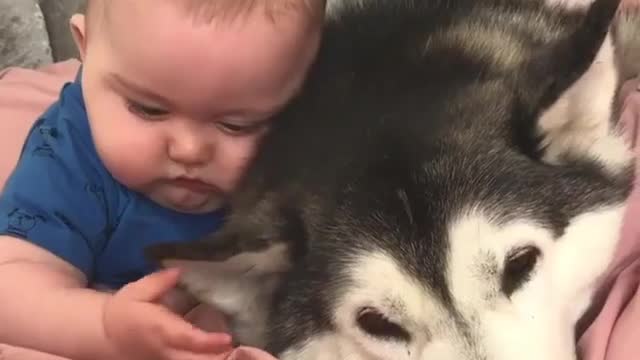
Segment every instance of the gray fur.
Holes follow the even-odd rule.
[[[616,36],[616,43],[618,44],[621,74],[624,80],[640,75],[640,40],[640,14],[640,9],[634,8],[622,10],[618,17],[615,28]]]

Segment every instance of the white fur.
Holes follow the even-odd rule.
[[[346,5],[344,4],[349,3],[349,6],[361,6],[365,0],[327,0],[326,7],[326,14],[327,18],[338,18]]]
[[[545,0],[545,4],[552,6],[559,6],[563,8],[570,9],[584,9],[588,7],[594,0]]]
[[[459,44],[459,49],[464,51],[467,56],[479,59],[493,63],[497,67],[507,69],[516,67],[521,64],[524,59],[524,44],[517,41],[518,36],[502,29],[478,27],[471,19],[465,22],[455,25],[442,32],[435,33],[425,40],[424,52],[432,50],[433,44],[437,44],[441,43],[448,44]],[[506,42],[510,46],[505,46]]]
[[[561,164],[563,156],[586,156],[597,161],[612,174],[616,174],[630,163],[632,155],[624,138],[617,129],[613,128],[611,121],[613,101],[618,84],[618,73],[611,36],[608,35],[597,55],[596,59],[587,72],[572,86],[564,93],[560,100],[544,113],[539,122],[539,130],[544,136],[543,145],[547,147],[544,157],[545,161],[554,164]]]
[[[465,317],[475,316],[479,319],[480,333],[485,335],[486,350],[490,359],[572,359],[574,351],[573,330],[576,322],[590,302],[597,278],[604,272],[611,259],[619,235],[618,231],[623,216],[624,204],[587,213],[573,219],[562,237],[554,240],[551,232],[525,219],[502,226],[495,225],[481,212],[470,212],[451,226],[451,246],[449,267],[451,291]],[[492,284],[485,279],[474,279],[476,272],[474,268],[486,258],[486,254],[495,254],[501,265],[509,250],[524,245],[533,245],[542,250],[542,256],[531,280],[509,300],[505,297],[495,299],[487,298],[499,285],[497,277]],[[524,354],[521,349],[528,349]]]
[[[406,272],[390,255],[380,252],[362,254],[351,266],[351,277],[355,284],[340,300],[333,317],[338,331],[332,334],[322,334],[289,350],[281,356],[282,360],[378,360],[386,359],[409,360],[460,360],[486,357],[493,360],[524,359],[567,360],[574,359],[573,326],[588,304],[597,278],[605,269],[613,254],[624,209],[624,204],[591,212],[574,218],[561,238],[554,240],[551,232],[524,218],[502,226],[494,224],[487,215],[478,210],[469,211],[450,225],[450,251],[447,265],[448,283],[457,308],[471,327],[472,344],[468,342],[456,326],[451,315],[423,283]],[[497,291],[502,270],[490,278],[478,277],[478,271],[492,255],[501,266],[509,250],[524,245],[533,245],[542,249],[542,256],[531,279],[509,299]],[[410,332],[412,339],[411,343],[386,342],[367,336],[355,324],[355,314],[362,306],[374,306]],[[390,301],[401,305],[389,307]]]
[[[279,273],[288,265],[283,262],[287,248],[284,244],[278,244],[262,252],[240,254],[222,263],[201,261],[169,260],[164,262],[164,266],[181,268],[184,272],[181,281],[189,286],[189,290],[201,301],[214,306],[231,318],[230,327],[241,342],[254,346],[265,346],[265,327],[271,296],[280,279]],[[252,264],[249,268],[246,264]]]

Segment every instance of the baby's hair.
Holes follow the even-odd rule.
[[[302,11],[313,17],[322,17],[325,10],[326,0],[184,0],[179,2],[186,12],[192,15],[196,20],[208,23],[216,19],[221,18],[230,21],[241,17],[250,15],[257,11],[263,11],[266,16],[275,21],[281,15],[293,11]],[[82,2],[79,12],[89,15],[98,2],[106,3],[110,0],[86,0]]]
[[[244,16],[252,14],[256,11],[263,11],[266,16],[275,21],[280,15],[285,14],[291,11],[303,11],[313,16],[323,15],[325,8],[325,0],[187,0],[185,3],[188,12],[196,16],[196,18],[209,22],[213,19],[222,18],[228,20],[232,20]]]

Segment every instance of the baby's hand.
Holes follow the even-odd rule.
[[[118,353],[125,359],[146,360],[155,360],[212,359],[212,355],[221,355],[232,351],[231,338],[228,334],[208,333],[197,328],[159,303],[161,298],[168,292],[175,287],[179,277],[179,271],[174,269],[154,273],[124,287],[110,298],[105,305],[104,312],[104,324],[106,336]]]

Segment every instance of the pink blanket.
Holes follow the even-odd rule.
[[[608,274],[603,281],[601,294],[597,300],[598,305],[595,310],[596,316],[579,341],[579,347],[584,360],[631,360],[638,359],[640,351],[640,284],[640,177],[636,177],[636,186],[631,196],[630,203],[621,234],[621,239],[615,259]],[[621,119],[637,152],[640,153],[640,78],[626,83],[621,95],[625,97],[625,107]],[[640,175],[640,156],[638,166],[636,173]]]
[[[579,346],[585,360],[629,360],[638,358],[640,351],[640,344],[637,340],[640,333],[640,243],[640,185],[634,191],[624,227],[622,231],[622,239],[614,262],[608,275],[603,281],[602,292],[588,327],[580,339]],[[24,138],[33,122],[56,97],[63,83],[72,80],[79,65],[78,61],[72,60],[43,68],[37,71],[22,69],[8,69],[0,73],[0,145],[3,151],[0,161],[0,188],[15,164]],[[640,148],[640,78],[626,83],[623,94],[626,99],[622,120],[631,141],[637,149]],[[0,345],[0,360],[65,360],[57,357],[28,350]],[[226,359],[276,360],[267,354],[256,349],[239,348]],[[188,316],[196,324],[210,323],[210,314],[197,309]]]

